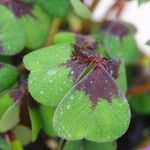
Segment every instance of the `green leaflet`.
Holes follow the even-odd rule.
[[[62,64],[66,62],[69,58],[71,54],[72,48],[72,46],[68,44],[57,44],[59,45],[52,46],[38,50],[29,54],[24,57],[24,63],[25,65],[31,72],[29,76],[28,83],[29,83],[28,87],[31,94],[36,100],[42,104],[52,106],[57,106],[57,105],[63,97],[72,86],[73,84],[73,80],[72,78],[68,76],[70,72],[69,68],[61,66],[59,67],[55,67]],[[43,57],[45,59],[40,59]]]
[[[77,39],[79,35],[77,34],[76,34],[69,32],[61,32],[59,33],[58,33],[54,36],[53,41],[54,44],[67,43],[73,44],[77,44]],[[126,91],[127,89],[126,73],[126,71],[124,61],[122,61],[119,67],[119,76],[116,82],[117,82],[118,86],[122,89],[120,90]],[[98,53],[99,51],[101,55],[102,51],[102,49],[101,51],[102,48],[99,44],[98,47]],[[102,38],[99,39],[99,37],[96,37],[97,40],[99,40]],[[85,36],[84,37],[85,39]]]
[[[119,75],[117,80],[116,81],[116,82],[122,91],[126,92],[127,90],[127,83],[126,70],[124,62],[122,61],[119,67],[119,74],[118,72]]]
[[[18,70],[13,66],[12,65],[4,64],[0,63],[0,67],[1,65],[0,70],[0,92],[1,92],[7,89],[8,88],[9,88],[14,84],[15,84],[16,81],[19,74]]]
[[[69,8],[69,4],[68,0],[21,0],[25,2],[33,3],[33,2],[39,5],[49,14],[53,16],[59,17],[61,18],[66,16],[68,12]]]
[[[13,55],[20,52],[24,48],[25,42],[25,35],[22,29],[22,28],[14,15],[5,7],[1,5],[0,6],[0,38],[0,55]]]
[[[138,0],[139,5],[145,2],[149,2],[149,0]]]
[[[70,58],[71,54],[72,50],[73,52],[73,48],[70,44],[66,44],[67,43],[63,44],[59,44],[55,45],[40,49],[26,55],[23,60],[24,63],[26,68],[31,71],[40,70],[38,71],[45,69],[50,69],[58,66],[64,63]]]
[[[27,69],[31,71],[28,82],[29,84],[29,90],[31,94],[39,103],[50,106],[58,106],[54,116],[53,124],[55,130],[58,135],[66,139],[71,140],[79,140],[85,138],[88,140],[99,142],[104,142],[113,141],[120,137],[127,130],[130,120],[130,111],[129,106],[126,100],[116,85],[115,80],[118,79],[118,83],[120,87],[124,90],[126,89],[125,85],[124,74],[119,80],[115,73],[126,73],[121,69],[125,66],[120,66],[120,62],[117,60],[112,60],[110,61],[100,57],[98,57],[97,66],[95,69],[86,70],[87,65],[84,61],[88,53],[82,53],[86,49],[82,49],[73,53],[72,54],[73,48],[70,44],[59,44],[38,50],[29,54],[24,57],[24,63]],[[77,77],[76,80],[78,81],[78,77],[83,77],[80,75],[85,75],[89,78],[83,78],[84,82],[81,80],[78,82],[82,82],[79,88],[74,87],[75,91],[72,92],[74,83],[74,73]],[[67,60],[74,61],[73,56],[76,57],[76,55],[81,57],[77,57],[81,62],[77,60],[72,63],[70,61],[66,66],[65,64],[69,61]],[[36,123],[34,123],[36,134],[37,135],[39,131],[42,126],[36,127]],[[39,115],[35,115],[34,120],[40,122]],[[102,63],[108,65],[105,69],[102,65]],[[69,90],[71,91],[70,96],[66,95]],[[88,95],[95,93],[92,98]],[[92,58],[97,59],[94,54]],[[118,64],[120,68],[118,72]],[[84,90],[87,90],[85,95]],[[98,99],[94,98],[98,96]],[[41,59],[43,55],[43,59]],[[107,98],[100,98],[105,97]]]
[[[87,6],[83,4],[80,0],[70,0],[70,2],[72,6],[73,7],[76,14],[81,17],[85,18],[89,18],[91,14],[90,11]]]
[[[39,132],[40,131],[42,127],[40,117],[39,118],[38,114],[35,109],[31,108],[29,108],[30,120],[31,120],[32,132],[32,141],[35,141],[37,139]]]
[[[12,106],[7,109],[0,119],[0,132],[5,132],[11,129],[16,126],[16,125],[19,121],[19,112],[20,104],[17,100],[17,102],[15,102]]]
[[[145,115],[143,114],[147,115],[145,114],[150,114],[150,109],[149,100],[150,94],[148,93],[141,93],[143,94],[139,94],[134,96],[129,96],[129,103],[131,107],[136,113],[142,114]]]
[[[18,125],[17,127],[13,129],[14,134],[15,132],[16,137],[20,142],[23,146],[24,146],[30,143],[31,141],[32,136],[31,131],[28,127],[22,125]]]
[[[136,44],[135,39],[133,34],[129,34],[121,39],[121,40],[116,36],[112,35],[108,33],[105,33],[101,32],[99,36],[100,41],[99,41],[100,43],[101,41],[104,46],[108,55],[112,58],[119,58],[123,59],[126,64],[128,64],[136,62],[138,58],[139,54],[138,49]]]
[[[48,134],[50,136],[56,136],[56,134],[53,129],[52,124],[53,117],[55,109],[55,108],[45,106],[41,105],[39,106],[38,106],[35,108],[29,107],[30,116],[31,120],[32,128],[32,140],[34,141],[36,140],[39,133],[41,129],[43,129],[47,135]]]
[[[79,40],[80,42],[84,42],[80,39],[82,37],[82,39],[84,39],[88,37],[84,36],[83,36],[82,35],[69,32],[60,32],[56,34],[53,38],[53,44],[66,43],[74,44],[78,44]],[[104,49],[100,43],[97,43],[95,39],[94,38],[96,37],[89,36],[88,38],[91,38],[93,41],[90,42],[94,42],[91,44],[95,44],[94,43],[95,40],[98,51],[101,55],[105,55],[105,53]],[[85,41],[84,45],[86,43]]]
[[[13,88],[0,94],[0,132],[5,132],[15,127],[18,123],[20,119],[19,113],[20,111],[20,103],[25,91],[24,91],[22,86],[18,87],[20,88]]]
[[[69,69],[64,67],[58,67],[55,69],[56,68],[51,69],[47,69],[40,71],[32,71],[29,76],[29,80],[28,84],[29,90],[32,95],[39,103],[50,106],[57,106],[60,101],[72,86],[73,84],[73,80],[70,76],[69,78]]]
[[[42,127],[46,134],[48,134],[50,136],[56,136],[56,134],[53,128],[53,124],[52,124],[54,113],[56,108],[52,107],[48,107],[48,106],[41,105],[38,110],[41,120],[42,124]]]
[[[3,150],[11,150],[11,149],[7,142],[1,138],[0,139],[0,149]]]
[[[64,138],[68,140],[79,140],[85,138],[85,139],[97,142],[104,142],[113,141],[120,137],[123,133],[124,134],[128,127],[130,120],[130,115],[129,106],[126,100],[124,99],[118,98],[114,98],[111,103],[105,100],[101,100],[97,105],[95,109],[91,109],[91,103],[88,96],[86,96],[84,92],[79,92],[75,91],[75,92],[71,94],[70,93],[68,97],[64,98],[58,106],[55,113],[53,122],[55,131],[56,131],[59,136]]]
[[[40,48],[44,45],[45,39],[46,41],[48,31],[50,26],[50,17],[37,5],[33,5],[32,16],[31,14],[23,15],[22,17],[18,18],[18,20],[20,23],[23,29],[21,29],[25,32],[26,36],[26,44],[25,46],[30,49],[33,50]]]
[[[53,16],[59,17],[61,18],[66,16],[69,10],[69,4],[68,0],[21,0],[24,2],[31,3],[35,3],[39,5],[49,14]]]
[[[82,141],[70,141],[66,142],[65,146],[64,146],[63,150],[81,150],[79,149],[84,148],[84,150],[115,150],[116,148],[115,149],[115,144],[112,142],[102,143],[98,143],[84,140]]]
[[[60,32],[56,34],[53,39],[53,43],[55,44],[66,43],[75,44],[76,42],[76,36],[75,38],[76,34],[69,32]]]
[[[39,4],[51,15],[59,17],[65,17],[67,15],[69,7],[69,3],[68,0],[39,0]]]
[[[11,107],[14,103],[13,99],[10,97],[9,93],[2,93],[0,96],[0,119],[3,115],[7,110],[7,109]]]

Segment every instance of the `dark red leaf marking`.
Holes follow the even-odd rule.
[[[112,77],[116,80],[117,79],[119,74],[118,73],[118,69],[121,63],[121,61],[117,60],[111,60],[107,61],[107,63],[106,68],[105,68]]]
[[[80,35],[81,34],[76,34],[76,45],[78,45],[78,47],[85,48],[89,47],[91,49],[96,50],[97,48],[97,43],[92,37]]]
[[[75,49],[72,54],[71,59],[68,61],[67,66],[71,68],[71,72],[70,75],[73,76],[76,86],[75,89],[79,91],[84,91],[89,97],[92,103],[92,105],[94,108],[97,104],[99,100],[104,99],[110,102],[111,102],[112,98],[115,97],[119,96],[119,90],[115,81],[118,77],[118,69],[121,62],[118,60],[109,60],[104,57],[103,57],[98,54],[95,42],[92,40],[83,36],[80,36],[81,41],[79,42],[78,40],[78,45],[75,45],[74,48]],[[76,82],[83,74],[84,70],[92,63],[95,67],[92,71],[92,67],[87,74],[85,78],[84,76],[79,82]]]
[[[102,30],[104,31],[112,34],[119,37],[121,39],[129,33],[129,30],[127,26],[121,22],[109,21],[105,21],[102,26]]]
[[[66,64],[70,67],[71,67],[70,75],[73,76],[74,80],[75,83],[82,75],[82,72],[87,68],[87,64],[81,63],[77,61],[73,61],[71,60]]]
[[[36,101],[34,100],[32,96],[28,93],[27,97],[29,106],[31,108],[37,108],[41,105]]]
[[[119,95],[118,91],[118,87],[117,86],[111,77],[105,69],[101,66],[102,67],[96,68],[91,72],[88,75],[85,79],[77,84],[76,89],[78,90],[85,91],[86,94],[89,95],[91,102],[92,100],[92,105],[93,107],[96,106],[99,100],[102,99],[109,100],[107,101],[111,102],[112,98],[117,96]]]
[[[16,140],[16,136],[15,133],[10,130],[6,132],[6,136],[7,134],[9,136],[9,140],[12,142],[14,142]]]
[[[9,94],[10,94],[10,95],[13,99],[15,101],[21,100],[25,95],[26,89],[26,84],[24,83],[22,83],[18,88],[14,89],[11,90]]]
[[[33,7],[32,4],[29,4],[21,2],[18,0],[0,0],[0,3],[4,5],[10,9],[14,14],[15,16],[20,17],[23,15],[29,14],[32,15],[32,13],[31,12]]]

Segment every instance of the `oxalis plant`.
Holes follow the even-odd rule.
[[[148,60],[148,65],[139,61],[140,56],[135,39],[136,28],[132,25],[128,23],[120,21],[117,19],[122,7],[117,0],[108,14],[112,11],[117,12],[116,19],[108,21],[107,16],[103,21],[96,24],[90,18],[91,13],[98,4],[97,0],[94,1],[92,5],[88,7],[80,0],[0,0],[0,149],[5,150],[41,149],[44,150],[50,149],[55,150],[116,150],[118,141],[128,129],[131,117],[130,104],[134,113],[145,114],[149,114],[150,110],[148,106],[148,101],[149,95],[139,88],[128,88],[126,84],[133,85],[132,81],[137,82],[134,70],[139,62],[141,67],[139,70],[143,70],[149,67],[150,62]],[[146,75],[144,81],[148,80],[150,76]],[[141,55],[144,60],[146,56]],[[143,99],[142,104],[139,99]],[[140,4],[145,1],[139,1]]]

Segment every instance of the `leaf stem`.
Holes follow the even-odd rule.
[[[105,15],[103,20],[106,20],[109,15],[114,11],[115,11],[116,15],[115,13],[116,17],[119,17],[125,5],[125,0],[116,0],[116,1],[110,8],[106,13],[106,15]]]
[[[22,74],[24,74],[26,70],[25,66],[23,65],[25,64],[19,64],[17,67],[18,71]]]
[[[52,42],[53,37],[58,30],[61,24],[62,20],[60,18],[54,17],[51,24],[48,34],[47,40],[46,41],[45,46],[49,46]]]
[[[64,146],[66,142],[66,140],[65,139],[61,139],[59,145],[59,150],[63,150]]]
[[[90,10],[93,12],[95,9],[100,0],[94,0],[91,6],[90,5]]]
[[[6,133],[6,137],[9,139],[10,145],[12,150],[23,150],[23,147],[20,142],[16,137],[15,133],[11,131],[9,131]]]
[[[150,82],[147,83],[146,83],[133,87],[129,88],[127,92],[127,95],[134,95],[146,92],[150,91]]]

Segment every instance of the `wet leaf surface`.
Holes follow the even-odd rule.
[[[12,14],[10,10],[8,10],[5,6],[1,5],[0,6],[0,38],[0,55],[13,55],[17,53],[21,52],[25,44],[25,35],[22,29],[22,28],[17,20],[17,18]]]

